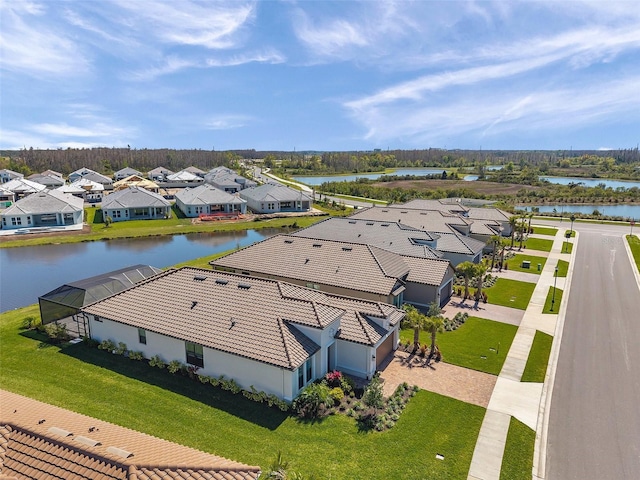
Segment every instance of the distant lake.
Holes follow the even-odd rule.
[[[278,233],[282,233],[282,229],[262,229],[230,232],[218,232],[161,236],[65,244],[0,249],[0,312],[37,303],[37,297],[45,294],[63,284],[79,280],[136,264],[146,264],[162,268],[193,259],[246,246]]]
[[[474,181],[478,180],[479,176],[480,175],[467,175],[463,177],[464,182],[465,181]]]
[[[446,168],[421,168],[415,169],[408,168],[404,169],[397,169],[391,173],[387,174],[375,173],[368,173],[348,175],[313,176],[296,176],[292,177],[295,181],[312,186],[316,186],[326,182],[349,181],[355,181],[360,178],[365,178],[375,180],[383,176],[398,176],[411,175],[415,176],[438,175],[447,170]]]
[[[602,215],[609,216],[616,216],[625,218],[640,219],[640,205],[614,204],[592,204],[576,205],[570,204],[568,205],[547,205],[533,206],[539,209],[539,212],[553,212],[555,208],[557,213],[563,213],[565,216],[573,213],[592,214],[594,210],[598,210]],[[531,211],[532,206],[518,206],[519,210]]]
[[[595,187],[603,183],[606,187],[610,187],[614,189],[620,188],[624,188],[626,189],[634,187],[640,188],[640,181],[630,181],[610,179],[578,178],[580,177],[563,177],[539,176],[540,180],[546,180],[554,184],[567,185],[571,183],[581,183],[588,187]]]

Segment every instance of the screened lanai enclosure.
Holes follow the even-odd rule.
[[[70,283],[65,284],[39,297],[39,307],[43,325],[54,322],[60,322],[65,324],[69,333],[73,336],[81,337],[88,334],[85,322],[78,314],[82,308],[103,299],[122,291],[140,282],[163,271],[153,266],[139,264]]]

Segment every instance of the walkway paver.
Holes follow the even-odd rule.
[[[424,358],[418,357],[405,352],[395,351],[393,359],[381,373],[381,377],[384,381],[383,386],[384,396],[390,396],[401,383],[406,382],[410,385],[416,385],[423,389],[486,408],[489,403],[497,378],[493,375],[441,362],[437,363],[433,362],[428,366],[423,366],[425,362]]]

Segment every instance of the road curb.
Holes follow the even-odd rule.
[[[541,396],[536,433],[532,474],[533,480],[542,480],[546,478],[547,442],[550,407],[557,365],[562,338],[565,318],[568,303],[571,292],[571,284],[573,272],[575,264],[575,259],[579,237],[579,233],[576,230],[569,266],[567,277],[565,282],[564,295],[559,309],[553,343]]]
[[[632,270],[634,275],[640,291],[640,273],[636,266],[635,259],[632,252],[629,244],[627,240],[627,234],[622,234],[622,240],[624,245],[631,263]],[[633,235],[637,238],[640,238],[638,235]]]

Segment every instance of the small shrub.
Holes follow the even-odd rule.
[[[60,343],[68,340],[70,337],[64,324],[51,323],[44,326],[44,329],[46,334],[52,342],[56,343]]]
[[[201,368],[199,366],[188,364],[186,367],[186,372],[190,379],[195,379],[197,375],[197,371]]]
[[[343,374],[340,380],[340,387],[344,392],[345,394],[350,395],[354,392],[356,386],[355,381],[351,378],[344,375]]]
[[[100,342],[88,336],[83,336],[82,339],[84,345],[88,347],[94,348],[99,346]]]
[[[132,360],[136,360],[138,361],[143,360],[144,356],[143,357],[143,352],[139,351],[130,351],[129,354],[129,358]]]
[[[363,395],[363,401],[367,406],[375,408],[381,408],[383,405],[383,389],[381,380],[378,373],[376,373],[369,384],[366,388]]]
[[[340,387],[336,387],[332,389],[331,389],[329,393],[333,399],[334,401],[334,405],[339,405],[342,400],[344,397],[344,392]]]
[[[119,355],[124,355],[127,350],[127,346],[125,343],[121,342],[120,341],[115,349],[115,353]]]
[[[159,355],[154,355],[149,361],[149,365],[153,367],[157,367],[157,368],[161,369],[165,368],[166,365]]]
[[[332,405],[334,400],[330,393],[329,387],[324,383],[312,383],[303,389],[295,399],[293,403],[293,408],[300,416],[310,418],[318,418],[322,412],[328,405]]]
[[[116,346],[114,342],[112,340],[108,339],[109,340],[104,340],[100,343],[98,347],[99,349],[111,352],[115,350]]]
[[[28,316],[23,319],[21,327],[23,329],[36,329],[40,324],[41,326],[41,319],[34,316]]]
[[[182,363],[176,360],[172,360],[168,365],[168,371],[173,374],[177,373],[181,370],[183,366]]]
[[[340,387],[341,385],[342,374],[340,371],[334,370],[335,371],[329,372],[325,375],[325,379],[329,387]]]
[[[210,381],[211,377],[204,375],[198,375],[198,381],[199,379],[200,383],[205,384],[210,383]]]

